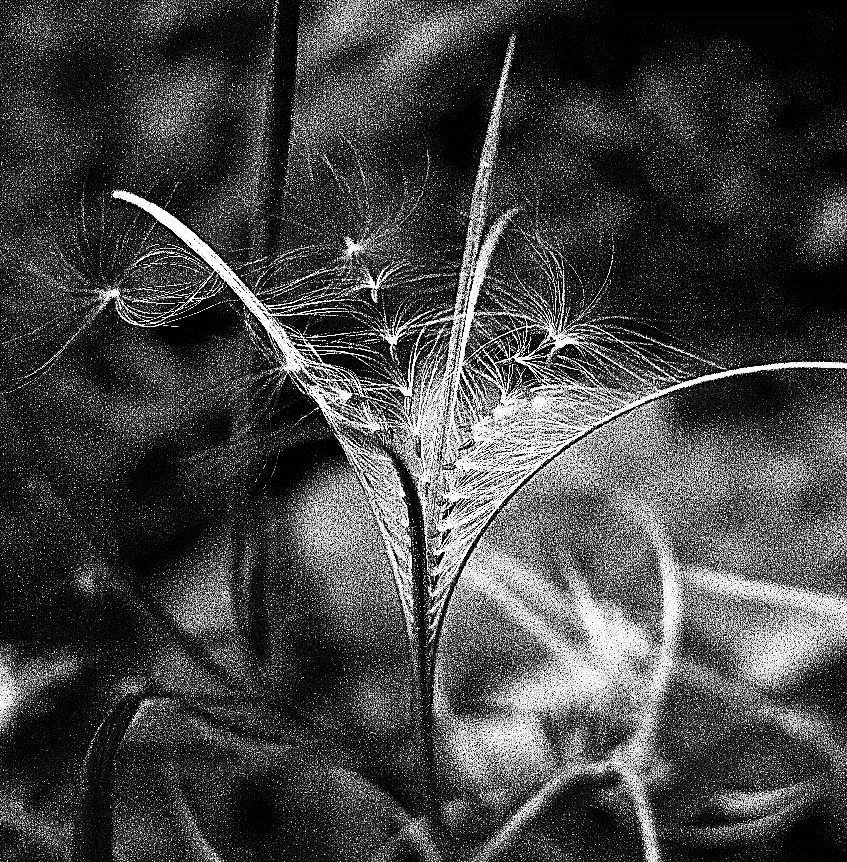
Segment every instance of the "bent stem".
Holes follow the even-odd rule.
[[[503,827],[484,845],[473,858],[471,862],[494,862],[504,854],[530,825],[541,816],[563,795],[587,783],[601,785],[615,777],[615,771],[609,762],[586,763],[574,761],[550,779],[516,811]]]
[[[847,362],[799,360],[747,366],[715,372],[688,379],[650,393],[623,405],[567,439],[547,457],[540,462],[505,495],[481,525],[474,539],[468,545],[446,592],[432,638],[431,650],[433,655],[437,653],[444,622],[456,587],[469,560],[484,536],[508,503],[543,470],[573,446],[610,424],[646,406],[666,399],[678,393],[727,380],[760,374],[796,370],[827,371],[847,371]]]

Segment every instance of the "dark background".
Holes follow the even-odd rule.
[[[774,9],[755,3],[689,5],[684,13],[659,6],[604,2],[353,2],[311,3],[304,7],[289,210],[300,219],[320,219],[333,204],[307,173],[307,157],[331,156],[364,164],[375,193],[395,206],[427,177],[425,196],[395,241],[406,255],[449,257],[461,248],[463,220],[487,111],[509,27],[521,27],[498,175],[498,201],[529,201],[556,230],[588,281],[602,278],[613,259],[611,309],[656,321],[681,342],[724,364],[787,358],[844,358],[844,274],[847,216],[843,19],[832,4]],[[100,322],[33,386],[11,392],[0,416],[0,751],[0,852],[14,857],[35,834],[60,848],[68,817],[68,791],[87,739],[107,701],[152,669],[173,683],[198,683],[190,668],[153,642],[145,626],[108,585],[110,570],[122,565],[169,604],[182,623],[227,650],[227,544],[221,529],[226,491],[235,482],[231,455],[196,456],[225,444],[244,405],[232,396],[239,348],[233,320],[212,313],[173,333],[128,335]],[[246,260],[265,12],[255,2],[115,2],[6,2],[0,17],[0,236],[19,265],[5,267],[4,336],[12,370],[20,368],[21,332],[34,330],[61,278],[49,251],[59,237],[74,236],[82,205],[119,186],[170,205],[230,260]],[[845,574],[845,434],[839,385],[791,378],[677,403],[663,430],[637,429],[616,444],[633,463],[632,485],[648,484],[664,451],[661,498],[686,563],[733,568],[841,592]],[[368,569],[365,593],[338,588],[351,565],[359,572],[362,552],[343,523],[318,539],[307,529],[316,517],[340,518],[352,491],[331,467],[304,468],[300,462],[273,500],[312,555],[302,566],[311,584],[286,612],[285,647],[317,705],[362,728],[395,697],[386,679],[403,682],[399,623],[379,563]],[[391,674],[372,671],[367,645],[388,631]],[[691,462],[710,475],[708,483],[692,479]]]

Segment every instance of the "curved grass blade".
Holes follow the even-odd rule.
[[[275,319],[267,307],[213,249],[193,231],[161,207],[129,192],[115,190],[113,197],[139,207],[171,231],[204,261],[234,293],[271,342],[285,372],[303,392],[315,402],[341,445],[365,493],[384,542],[403,611],[413,662],[419,682],[414,695],[413,714],[419,717],[423,740],[430,740],[432,723],[431,698],[426,694],[430,677],[425,654],[428,603],[424,600],[426,578],[423,512],[414,479],[403,458],[380,440],[377,433],[382,427],[374,418],[360,385],[350,373],[327,364],[305,339],[296,344],[289,331]],[[425,792],[430,799],[434,772],[432,745],[424,741]],[[340,390],[346,397],[338,398]]]
[[[542,470],[572,446],[609,424],[641,408],[680,392],[725,380],[757,374],[793,370],[847,371],[847,362],[829,361],[795,361],[772,363],[719,371],[678,382],[613,407],[612,402],[599,418],[575,424],[545,409],[545,421],[549,422],[543,432],[536,427],[533,439],[542,442],[533,453],[527,454],[523,441],[507,433],[500,441],[501,449],[497,451],[499,467],[494,466],[485,471],[468,469],[472,479],[482,475],[486,483],[474,487],[478,497],[469,513],[444,543],[433,624],[435,628],[431,650],[436,653],[442,627],[453,592],[468,560],[482,537],[506,504]],[[518,415],[506,431],[528,434],[532,427]]]
[[[113,198],[134,205],[145,212],[169,230],[210,267],[233,292],[258,323],[288,364],[288,370],[295,378],[305,370],[305,358],[286,332],[273,318],[264,305],[214,249],[183,223],[161,207],[130,192],[115,189],[112,193]],[[303,385],[309,386],[311,381],[303,381]]]
[[[124,696],[111,710],[101,723],[90,745],[84,762],[79,793],[77,813],[69,862],[113,862],[112,783],[112,774],[114,758],[130,725],[150,692],[135,692]]]

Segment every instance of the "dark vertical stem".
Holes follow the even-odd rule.
[[[435,682],[433,657],[429,648],[429,636],[427,630],[421,634],[421,640],[424,644],[423,651],[427,654],[419,671],[420,718],[419,716],[424,779],[424,799],[425,813],[434,815],[437,798],[437,788],[435,746],[435,728],[433,695]]]
[[[435,762],[433,692],[434,677],[429,635],[430,629],[430,617],[428,557],[423,506],[412,472],[402,457],[389,447],[379,444],[380,451],[392,461],[405,498],[409,523],[411,574],[415,620],[414,631],[410,632],[413,670],[415,677],[413,693],[412,713],[421,768],[423,772],[421,804],[424,814],[433,814],[436,799],[436,766]]]
[[[261,98],[263,102],[256,139],[254,162],[254,194],[250,246],[251,259],[253,263],[272,257],[278,252],[280,216],[284,200],[290,143],[296,78],[298,30],[300,13],[300,0],[271,0],[267,53]],[[262,552],[249,551],[254,538],[244,524],[243,504],[249,499],[252,482],[268,456],[256,439],[249,438],[240,450],[241,472],[247,480],[233,497],[233,536],[238,564],[234,564],[231,590],[248,663],[254,677],[260,676],[265,657],[256,653],[253,628],[250,619],[256,604],[252,568],[262,557]],[[244,364],[248,370],[255,370],[257,361],[249,341],[245,346]],[[248,415],[252,404],[248,396],[243,406]]]
[[[272,256],[276,252],[277,227],[284,197],[291,133],[297,62],[297,39],[300,11],[300,0],[274,0],[272,6],[269,45],[265,75],[264,106],[259,132],[256,163],[256,191],[251,248],[253,261]]]
[[[113,858],[113,792],[112,781],[115,756],[132,721],[150,692],[144,692],[127,694],[112,708],[99,727],[92,741],[84,762],[77,803],[77,811],[69,856],[70,862],[111,862]]]
[[[436,776],[434,722],[434,664],[430,641],[430,594],[428,564],[429,555],[426,541],[425,522],[421,502],[410,474],[404,484],[404,490],[409,501],[409,528],[412,541],[411,547],[412,579],[415,589],[414,597],[417,628],[417,641],[412,645],[416,653],[417,715],[420,751],[423,771],[423,805],[426,814],[432,814],[436,800]],[[414,490],[414,497],[410,493],[407,484]]]

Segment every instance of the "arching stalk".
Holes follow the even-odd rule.
[[[471,556],[483,537],[507,504],[543,470],[570,448],[613,422],[649,405],[663,400],[677,393],[726,380],[760,374],[794,370],[847,371],[847,362],[801,360],[754,365],[719,371],[685,380],[648,394],[625,404],[569,438],[550,455],[534,467],[502,500],[499,505],[487,518],[466,551],[449,586],[433,635],[432,654],[437,656],[443,626],[455,588]]]
[[[544,784],[515,812],[498,832],[482,846],[472,858],[472,862],[494,862],[502,857],[525,830],[546,812],[564,795],[586,785],[594,787],[601,786],[615,778],[614,769],[607,763],[579,763],[575,761],[572,765],[562,770]]]

